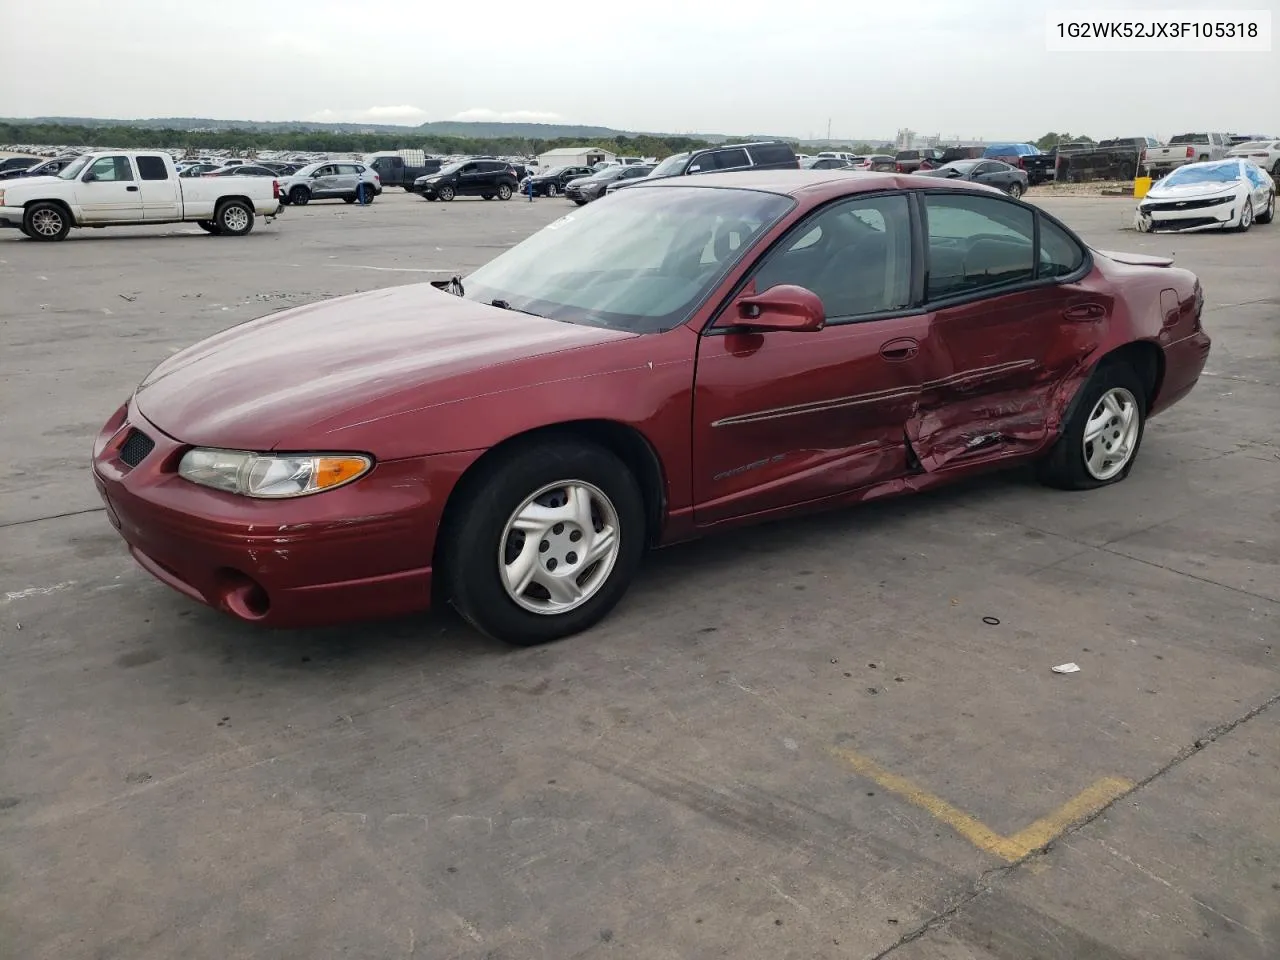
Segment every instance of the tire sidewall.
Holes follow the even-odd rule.
[[[254,223],[254,211],[241,201],[232,200],[225,203],[217,209],[213,223],[215,227],[219,230],[220,234],[231,236],[245,236],[252,230]],[[225,218],[228,211],[233,208],[240,208],[247,214],[248,220],[246,227],[240,230],[230,228],[227,224]]]
[[[616,455],[598,446],[570,440],[527,445],[504,456],[480,477],[459,509],[457,520],[442,531],[447,586],[452,604],[478,629],[496,639],[519,645],[536,645],[586,630],[608,614],[624,595],[645,551],[646,519],[642,493],[634,476]],[[565,614],[541,615],[523,609],[512,600],[501,581],[498,560],[500,543],[508,518],[531,493],[551,482],[577,480],[593,484],[608,496],[618,514],[620,547],[614,567],[604,585],[590,600]]]
[[[455,189],[451,186],[444,186],[437,191],[439,200],[446,202],[452,201],[456,195]]]
[[[498,199],[502,201],[506,201],[510,200],[513,194],[511,187],[507,184],[501,184],[498,189]]]
[[[70,216],[66,210],[53,203],[42,202],[35,204],[27,210],[23,218],[24,233],[32,240],[38,242],[54,242],[64,240],[70,231],[72,222]],[[45,209],[54,210],[62,219],[62,229],[56,234],[50,235],[42,234],[33,229],[31,225],[36,214],[40,211]]]
[[[310,192],[304,187],[299,186],[290,191],[289,196],[291,204],[301,206],[306,205],[311,200]]]

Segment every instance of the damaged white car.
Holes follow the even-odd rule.
[[[1275,215],[1276,187],[1269,174],[1251,160],[1243,158],[1228,159],[1184,165],[1157,182],[1139,204],[1135,216],[1135,227],[1142,232],[1186,232],[1223,229],[1246,231],[1255,223],[1269,224]]]

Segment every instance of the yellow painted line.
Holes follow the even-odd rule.
[[[1001,835],[970,815],[904,777],[887,770],[866,756],[848,749],[841,749],[834,752],[861,775],[873,781],[882,788],[923,809],[980,849],[1011,862],[1017,861],[1056,838],[1071,824],[1096,812],[1135,786],[1131,781],[1116,776],[1101,779],[1051,813],[1010,836]]]

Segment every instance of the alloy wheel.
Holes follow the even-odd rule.
[[[40,235],[46,237],[53,237],[58,235],[63,229],[64,222],[61,214],[51,209],[43,209],[35,212],[31,219],[31,229]]]
[[[1114,478],[1126,467],[1135,452],[1141,424],[1138,402],[1133,393],[1123,387],[1113,387],[1101,396],[1090,415],[1083,433],[1083,450],[1086,469],[1095,480],[1104,481]]]
[[[511,515],[501,537],[497,556],[501,582],[508,596],[520,607],[536,614],[559,615],[574,609],[589,601],[606,583],[620,554],[620,527],[617,509],[602,489],[579,479],[553,482],[532,493]]]

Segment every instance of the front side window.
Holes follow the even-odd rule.
[[[911,222],[907,197],[897,194],[844,201],[822,211],[804,223],[768,255],[754,275],[758,293],[778,284],[794,284],[810,290],[822,300],[827,317],[831,320],[902,310],[910,305],[911,253]]]
[[[119,182],[132,181],[134,178],[128,157],[123,156],[102,157],[93,162],[90,168],[91,180],[103,182]]]
[[[992,197],[982,197],[963,194],[927,194],[926,198],[928,267],[927,298],[936,300],[1032,280],[1035,273],[1034,238],[1034,212],[1031,208]]]
[[[751,242],[794,207],[792,198],[753,191],[680,187],[664,189],[618,191],[607,204],[591,204],[554,222],[463,279],[466,298],[485,303],[500,300],[514,309],[564,321],[645,333],[665,330],[684,322],[701,301],[750,248]]]
[[[1039,276],[1043,278],[1067,276],[1074,273],[1083,266],[1085,259],[1085,252],[1078,242],[1056,224],[1041,215],[1040,220],[1040,255]]]

